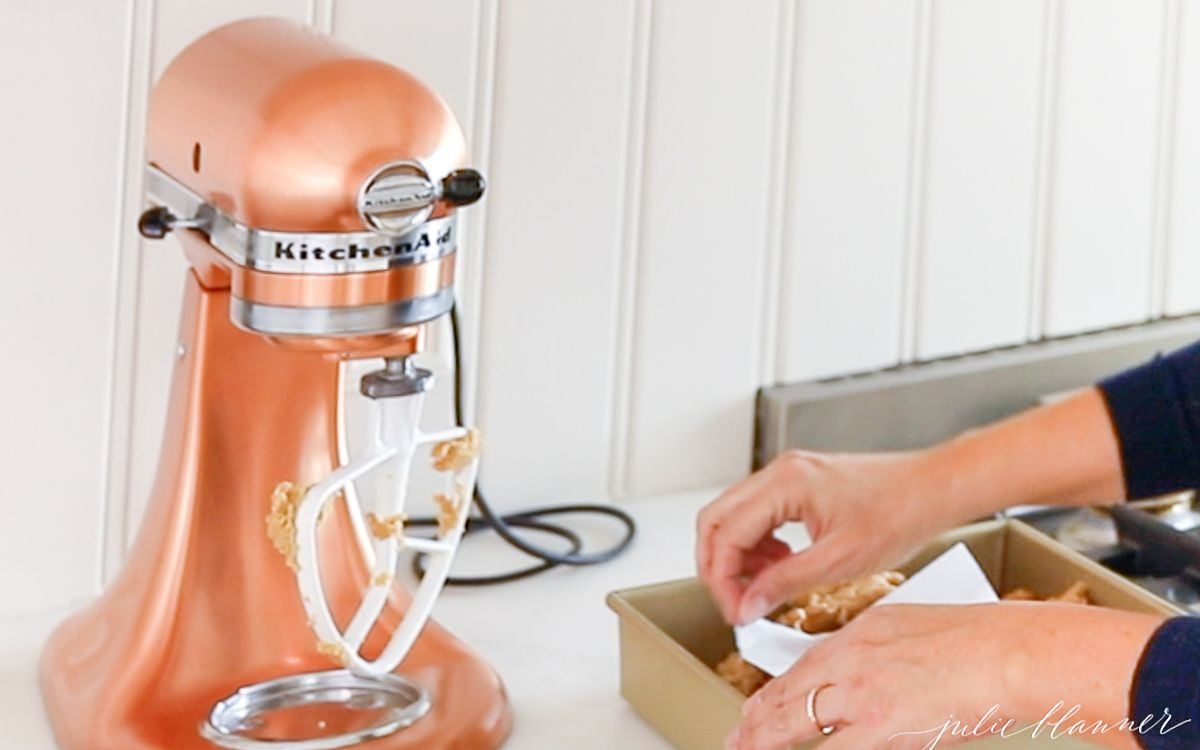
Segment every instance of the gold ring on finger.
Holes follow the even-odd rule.
[[[816,701],[819,694],[822,690],[833,686],[833,683],[824,683],[813,688],[808,692],[806,702],[806,711],[807,715],[810,720],[823,736],[828,736],[834,733],[837,729],[836,725],[823,723],[818,717],[816,711]]]

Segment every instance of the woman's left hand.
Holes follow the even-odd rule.
[[[811,690],[827,684],[817,695],[814,710],[821,723],[837,727],[821,750],[860,750],[946,747],[972,738],[961,734],[996,732],[1010,719],[1009,734],[1048,715],[1061,700],[1063,707],[1046,720],[1052,723],[1077,703],[1081,708],[1059,727],[1062,733],[1076,721],[1113,723],[1128,717],[1130,685],[1138,660],[1161,618],[1079,605],[1005,602],[997,604],[966,606],[885,605],[870,608],[841,630],[814,647],[787,672],[769,683],[745,703],[742,722],[726,741],[726,748],[741,750],[777,750],[821,735],[808,716],[806,702]],[[1117,748],[1137,748],[1131,732],[1115,730],[1087,737],[1087,741]]]

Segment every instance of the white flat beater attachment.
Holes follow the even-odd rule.
[[[345,464],[306,491],[296,510],[296,575],[303,604],[319,643],[318,648],[359,676],[376,677],[392,672],[400,665],[420,633],[445,582],[462,536],[474,490],[478,464],[479,435],[475,429],[460,428],[422,434],[418,425],[424,396],[432,381],[431,373],[414,367],[407,358],[388,359],[386,369],[366,375],[361,390],[373,402],[375,413],[372,441],[364,456]],[[317,531],[326,508],[341,496],[352,514],[357,514],[365,524],[373,553],[370,582],[344,632],[338,628],[323,588],[318,555]],[[446,489],[433,497],[437,508],[438,527],[435,538],[409,536],[404,529],[406,502],[411,467],[417,447],[431,444],[433,465],[446,476]],[[429,559],[428,568],[412,596],[412,600],[383,650],[373,659],[365,658],[360,651],[390,598],[401,551],[423,552]],[[357,491],[368,474],[372,475],[368,493]]]

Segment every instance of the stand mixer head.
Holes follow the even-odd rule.
[[[479,433],[461,426],[426,434],[419,427],[422,402],[434,378],[414,363],[427,323],[450,311],[453,303],[457,209],[481,199],[485,184],[478,172],[462,166],[465,149],[460,129],[446,105],[416,79],[391,66],[362,56],[300,26],[277,19],[254,19],[222,27],[189,46],[166,70],[150,98],[147,188],[152,205],[138,225],[145,237],[178,236],[192,269],[181,337],[187,357],[179,366],[169,433],[179,433],[181,457],[165,446],[160,474],[177,478],[169,491],[157,491],[129,567],[158,558],[169,572],[149,577],[128,570],[101,600],[59,629],[43,657],[43,691],[62,746],[94,749],[97,723],[114,730],[113,748],[212,747],[319,750],[369,742],[371,748],[437,747],[427,732],[406,738],[447,695],[432,694],[418,681],[392,674],[411,653],[422,671],[446,634],[426,624],[462,536],[477,473]],[[163,745],[144,741],[149,732],[99,698],[82,707],[52,669],[64,667],[87,625],[141,622],[129,607],[166,606],[142,634],[168,640],[157,667],[169,670],[172,650],[198,655],[223,631],[211,621],[229,587],[278,586],[288,576],[298,605],[231,618],[225,629],[234,642],[243,628],[256,669],[216,694],[224,675],[188,676],[188,711],[208,700],[207,716],[173,716],[155,727],[202,726]],[[373,406],[372,440],[364,455],[343,464],[327,456],[338,361],[382,356],[384,367],[363,377],[360,390]],[[455,644],[444,651],[490,698],[470,742],[448,741],[444,747],[495,747],[507,731],[508,716],[499,682]],[[415,536],[404,531],[411,465],[425,446],[446,487],[427,501],[439,520],[435,537]],[[396,567],[406,550],[430,555],[429,568],[411,596],[396,585]],[[239,543],[224,557],[191,546],[221,542],[196,538],[215,516],[236,518],[226,535]],[[291,456],[270,443],[239,450],[246,424],[300,448]],[[126,669],[146,670],[113,659],[87,673],[91,682],[118,682]],[[234,499],[185,485],[196,477],[238,484]],[[280,619],[279,642],[266,643],[256,617]],[[304,671],[315,651],[346,669]],[[299,617],[313,633],[301,657]],[[248,528],[256,502],[260,508],[257,542]],[[216,383],[230,383],[244,393],[221,393]],[[204,624],[180,629],[179,618]],[[286,393],[296,382],[317,385]],[[279,411],[290,397],[296,409]]]

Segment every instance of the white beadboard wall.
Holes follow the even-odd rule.
[[[483,481],[503,509],[566,499],[629,498],[728,481],[748,470],[754,390],[760,385],[848,373],[1197,311],[1200,301],[1200,0],[361,0],[60,0],[54,3],[6,3],[0,11],[4,108],[0,194],[14,248],[28,248],[10,267],[0,308],[7,359],[0,382],[0,467],[9,478],[6,523],[0,527],[0,617],[40,610],[92,595],[117,568],[141,516],[157,457],[185,265],[174,243],[142,243],[131,228],[142,206],[143,126],[150,84],[180,49],[207,29],[242,16],[277,15],[301,20],[416,73],[440,91],[458,114],[492,188],[484,203],[467,211],[460,279],[468,364],[468,410],[489,435]],[[445,373],[445,331],[431,360]],[[433,414],[448,414],[444,386]]]

